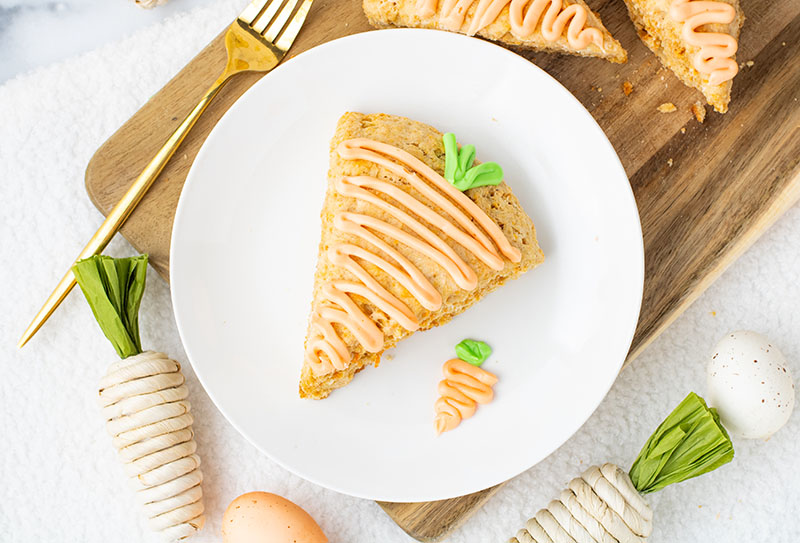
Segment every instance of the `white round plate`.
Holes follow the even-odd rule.
[[[171,257],[172,298],[180,335],[196,374],[219,409],[241,433],[274,461],[311,482],[354,496],[387,501],[426,501],[463,495],[500,483],[535,465],[567,440],[590,416],[610,388],[627,353],[638,318],[643,282],[643,247],[638,213],[626,175],[610,143],[587,111],[560,84],[527,60],[489,42],[444,32],[417,30],[386,30],[355,35],[324,44],[284,64],[253,86],[217,124],[194,162],[179,203],[173,229]],[[460,142],[476,144],[478,159],[501,163],[508,182],[535,224],[546,263],[502,287],[446,325],[402,341],[378,368],[366,368],[350,384],[320,402],[298,398],[298,383],[320,233],[319,215],[327,182],[329,142],[339,117],[347,111],[396,113],[456,134]],[[483,367],[499,376],[494,399],[454,431],[436,437],[432,426],[442,365],[462,338],[485,339],[495,351]]]

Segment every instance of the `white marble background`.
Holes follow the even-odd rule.
[[[31,343],[20,352],[14,346],[21,332],[73,256],[102,220],[85,195],[82,172],[96,148],[235,15],[245,0],[173,0],[172,4],[147,14],[121,0],[73,0],[58,6],[37,0],[0,0],[0,63],[4,76],[29,71],[0,86],[0,325],[0,542],[137,542],[158,540],[145,530],[94,403],[95,382],[114,355],[78,294],[70,297]],[[703,394],[707,353],[727,331],[744,328],[763,332],[785,353],[795,377],[800,376],[800,206],[795,206],[745,254],[619,378],[598,410],[570,440],[543,462],[512,480],[447,542],[452,543],[503,542],[587,465],[609,460],[627,468],[648,435],[690,389]],[[767,441],[736,441],[735,461],[710,474],[669,488],[649,498],[655,511],[655,531],[649,542],[797,543],[800,539],[800,417],[796,411],[785,428]],[[302,505],[317,519],[333,543],[411,543],[374,502],[344,496],[299,479],[265,458],[227,423],[201,388],[189,364],[185,364],[203,467],[208,523],[196,543],[218,542],[222,510],[237,494],[254,489],[272,490]],[[151,272],[141,314],[143,342],[186,361],[175,327],[167,284]],[[51,30],[46,40],[8,50],[41,18]],[[120,237],[108,249],[114,255],[130,255],[134,250]],[[102,38],[87,31],[107,21]],[[30,72],[30,67],[47,65],[63,55],[71,58]]]
[[[105,43],[121,39],[139,29],[171,16],[185,12],[195,7],[210,4],[214,0],[173,0],[156,9],[148,10],[137,7],[132,0],[0,0],[0,83],[16,75],[98,47]]]

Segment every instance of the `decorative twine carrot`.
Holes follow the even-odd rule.
[[[508,543],[642,543],[652,532],[653,513],[642,495],[708,472],[732,460],[734,455],[733,445],[715,410],[707,407],[704,400],[692,392],[668,416],[644,445],[628,474],[613,464],[590,467],[579,477],[572,480],[557,500],[551,501],[546,508],[536,513]]]
[[[150,351],[142,352],[138,326],[138,311],[145,285],[147,256],[118,259],[105,256],[94,256],[75,264],[73,272],[101,328],[122,360],[111,364],[99,384],[99,399],[115,448],[153,530],[159,531],[166,541],[182,540],[201,529],[204,523],[200,463],[193,437],[191,408],[180,365],[165,354]]]

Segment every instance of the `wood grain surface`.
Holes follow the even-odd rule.
[[[800,197],[800,2],[740,1],[747,17],[740,40],[738,59],[743,67],[734,82],[732,103],[725,116],[709,111],[704,124],[697,123],[689,108],[701,95],[679,83],[638,40],[621,0],[595,0],[590,2],[611,32],[629,52],[629,63],[620,66],[593,59],[517,51],[558,79],[589,109],[616,149],[630,179],[641,215],[645,249],[645,283],[641,317],[627,362],[631,361],[776,219]],[[226,58],[221,33],[98,150],[86,170],[86,188],[94,204],[106,214],[222,69]],[[239,76],[220,93],[121,231],[137,250],[150,253],[153,266],[168,280],[170,235],[176,204],[188,169],[211,128],[236,99],[262,76],[251,74]],[[498,486],[468,496],[435,502],[412,504],[379,504],[409,535],[421,541],[438,541],[454,530],[498,490]],[[307,22],[288,58],[333,38],[369,30],[358,0],[316,0]],[[667,101],[677,105],[677,112],[662,114],[656,108]],[[631,82],[634,91],[627,97],[621,89],[623,82]]]

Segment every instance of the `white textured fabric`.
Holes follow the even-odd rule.
[[[163,353],[148,351],[111,363],[99,386],[98,401],[107,419],[106,428],[111,436],[132,488],[138,493],[151,529],[159,533],[166,542],[193,536],[205,523],[201,484],[200,458],[195,454],[197,447],[192,430],[191,408],[180,365]]]
[[[25,349],[16,351],[16,340],[74,257],[102,220],[87,198],[82,181],[86,164],[98,146],[239,12],[247,0],[219,0],[212,5],[147,29],[126,40],[15,79],[0,87],[0,283],[3,287],[0,317],[0,542],[9,543],[37,541],[147,543],[159,540],[142,522],[140,508],[106,434],[95,401],[97,384],[114,352],[94,322],[87,304],[75,291]],[[800,208],[795,207],[725,274],[622,375],[593,416],[564,446],[533,468],[510,482],[449,539],[447,543],[504,542],[587,466],[608,461],[627,469],[651,432],[690,389],[703,395],[707,354],[728,330],[754,329],[768,336],[784,353],[795,376],[800,375],[800,285]],[[333,543],[410,542],[374,502],[339,495],[296,477],[270,461],[236,432],[215,408],[197,380],[179,342],[166,283],[150,271],[140,318],[143,345],[166,352],[181,363],[191,400],[197,453],[203,460],[206,526],[191,542],[218,543],[223,510],[234,497],[249,490],[277,492],[304,507],[319,523]],[[796,543],[800,527],[800,469],[800,417],[795,413],[784,428],[767,441],[735,441],[736,459],[719,470],[648,496],[656,517],[649,543],[702,541]],[[117,238],[107,252],[114,255],[132,255],[133,248]],[[503,459],[481,457],[475,464],[498,462]],[[586,61],[587,77],[591,81],[591,61]],[[673,167],[692,167],[677,160]],[[186,489],[198,483],[185,480]]]

